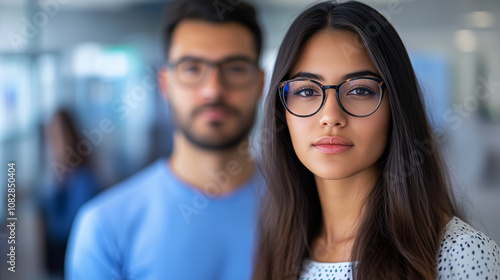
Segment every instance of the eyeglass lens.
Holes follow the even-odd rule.
[[[203,81],[214,66],[220,69],[220,76],[225,84],[231,86],[238,86],[245,85],[250,82],[255,77],[256,69],[254,64],[250,61],[243,59],[234,59],[223,61],[219,63],[215,63],[194,59],[187,59],[179,62],[175,68],[177,76],[180,82],[189,85],[197,85],[203,82]]]

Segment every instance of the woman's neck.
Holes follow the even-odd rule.
[[[348,178],[336,180],[326,180],[319,178],[315,178],[322,210],[323,218],[322,225],[318,236],[313,244],[312,259],[324,262],[337,262],[350,261],[350,255],[360,224],[364,217],[365,210],[364,205],[367,197],[374,186],[377,178],[375,168],[365,170]]]

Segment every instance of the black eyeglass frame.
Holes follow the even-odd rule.
[[[278,90],[281,102],[287,111],[293,115],[299,117],[309,117],[314,115],[320,111],[324,105],[326,98],[326,90],[331,89],[331,88],[335,89],[336,97],[338,103],[342,110],[348,114],[355,117],[366,117],[371,115],[378,110],[382,102],[386,85],[384,80],[379,78],[367,77],[356,77],[344,81],[337,85],[324,85],[317,81],[311,79],[303,78],[299,78],[285,81],[278,83]],[[367,79],[372,80],[377,82],[380,88],[381,92],[381,96],[377,105],[375,109],[371,113],[363,115],[356,115],[348,111],[342,104],[340,100],[339,91],[340,87],[347,82],[359,79]],[[294,81],[306,81],[311,82],[317,85],[321,88],[322,92],[322,99],[321,104],[316,111],[310,114],[306,115],[300,115],[293,112],[289,109],[286,103],[284,95],[284,88],[286,84]]]
[[[202,77],[198,82],[194,83],[189,83],[181,82],[185,85],[191,87],[200,86],[206,79],[206,78],[212,69],[216,67],[219,72],[219,78],[229,86],[234,88],[238,88],[246,86],[252,81],[252,79],[240,85],[234,85],[227,81],[224,74],[222,74],[222,64],[233,61],[242,61],[247,62],[252,66],[256,75],[260,69],[257,61],[245,56],[233,56],[227,57],[217,61],[212,61],[202,58],[198,57],[194,57],[188,56],[189,57],[184,57],[177,61],[173,62],[168,61],[164,64],[169,68],[175,70],[175,75],[178,76],[177,71],[177,67],[182,63],[186,61],[194,61],[201,62],[207,65],[211,69],[204,73]]]

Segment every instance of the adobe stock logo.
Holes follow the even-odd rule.
[[[227,11],[232,12],[236,6],[237,6],[243,2],[243,0],[225,0],[227,1],[220,0],[216,0],[212,3],[218,15],[220,20],[223,21],[224,19],[224,13]]]
[[[57,15],[60,10],[61,5],[67,4],[71,0],[41,0],[37,2],[40,7],[40,9],[32,14],[31,18],[21,17],[21,24],[19,32],[9,32],[7,36],[12,48],[17,53],[26,47],[30,39],[31,39],[37,36],[42,28],[46,27],[50,19]]]

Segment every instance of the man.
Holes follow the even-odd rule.
[[[259,192],[263,181],[245,145],[254,121],[257,106],[263,87],[263,73],[257,65],[261,47],[261,33],[252,7],[242,2],[223,12],[212,0],[180,1],[172,4],[167,8],[165,38],[167,65],[159,74],[159,81],[164,96],[172,110],[177,127],[174,137],[174,149],[169,159],[161,159],[144,170],[100,195],[82,208],[72,230],[66,263],[66,275],[68,280],[79,279],[176,279],[211,279],[224,280],[247,279],[251,277]]]

